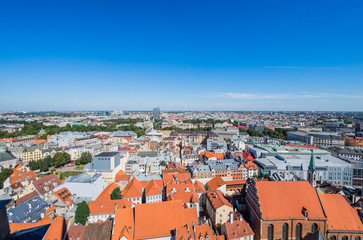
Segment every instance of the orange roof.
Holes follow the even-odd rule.
[[[39,140],[34,142],[31,144],[36,145],[41,144],[47,142],[47,140],[41,139]]]
[[[163,202],[144,204],[140,204],[135,206],[135,239],[143,239],[161,237],[167,236],[171,236],[171,231],[179,227],[186,225],[198,224],[197,212],[196,208],[192,208],[184,209],[182,201],[167,201]]]
[[[122,197],[126,199],[138,197],[142,197],[143,189],[143,187],[141,183],[134,177],[126,186],[124,190],[121,193]]]
[[[205,155],[204,156],[208,159],[215,157],[216,158],[219,160],[221,160],[225,159],[225,154],[223,153],[206,152],[203,152],[199,155],[201,156]]]
[[[63,234],[65,227],[65,221],[63,217],[56,217],[52,222],[44,238],[42,239],[47,240],[63,239]]]
[[[246,184],[246,180],[233,180],[229,181],[225,181],[225,183],[227,186],[238,185],[242,185]]]
[[[22,165],[20,165],[16,168],[15,168],[9,179],[10,179],[10,184],[15,184],[16,182],[29,181],[35,181],[36,179],[36,175],[34,171],[32,171],[26,172],[26,170],[21,168],[25,167]]]
[[[191,227],[184,226],[177,228],[175,232],[176,234],[175,239],[177,240],[190,239],[200,239],[202,236],[204,240],[205,239],[215,240],[217,239],[214,232],[210,227],[208,224],[203,224],[205,225],[202,225]],[[219,238],[224,240],[224,236],[225,235],[221,235],[223,238]],[[208,235],[208,239],[207,237]]]
[[[145,188],[145,195],[148,196],[157,195],[161,195],[162,193],[162,188],[163,186],[157,183],[156,180],[152,180],[149,182],[148,183]]]
[[[249,162],[245,163],[245,167],[250,170],[257,170],[258,168],[258,166],[252,161],[247,161]]]
[[[128,182],[130,180],[131,176],[132,175],[125,175],[127,174],[121,175],[123,174],[117,174],[115,177],[115,182],[125,181]]]
[[[163,174],[164,183],[167,184],[172,180],[172,179],[178,181],[185,181],[189,179],[190,179],[190,174],[189,172],[181,173],[177,172],[179,173],[171,173]]]
[[[226,184],[224,180],[223,180],[221,176],[217,176],[213,178],[212,178],[207,184],[210,190],[214,191],[221,187],[222,186]]]
[[[53,211],[55,214],[55,210],[59,207],[52,205],[54,206],[52,206],[46,210],[46,214],[47,214]]]
[[[112,240],[118,240],[122,238],[124,236],[129,240],[133,240],[134,228],[134,209],[132,208],[123,208],[121,209],[117,209],[115,213],[114,224],[114,233],[112,237]]]
[[[225,224],[226,228],[226,235],[227,235],[229,240],[238,239],[240,239],[249,236],[254,235],[254,233],[247,222],[245,220],[239,221],[241,220],[236,220],[231,224],[230,222],[226,222]]]
[[[261,204],[262,216],[263,219],[280,219],[299,218],[304,218],[303,211],[302,213],[303,207],[309,211],[309,217],[315,219],[326,219],[316,191],[307,181],[256,181],[257,192]]]
[[[171,194],[168,199],[170,201],[176,200],[180,200],[184,203],[196,202],[200,202],[198,196],[195,192],[177,192],[172,194]]]
[[[99,196],[98,196],[96,200],[111,200],[111,195],[112,193],[115,188],[119,188],[120,186],[117,184],[113,182],[114,183],[112,183],[105,188]]]
[[[49,214],[37,222],[33,223],[11,223],[9,224],[11,233],[15,232],[16,231],[21,231],[27,229],[33,228],[46,225],[51,223],[53,219],[53,218],[58,217],[58,215],[54,213],[53,214]]]
[[[73,202],[73,196],[69,191],[67,188],[63,188],[54,193],[66,206],[70,206]]]
[[[328,223],[328,230],[337,231],[363,231],[363,225],[356,211],[349,204],[342,195],[338,194],[321,194],[320,197],[325,210],[327,215]]]
[[[120,199],[118,200],[102,200],[90,201],[89,204],[90,213],[91,215],[102,214],[110,214],[115,213],[116,209],[118,209],[130,207],[132,206],[132,202],[125,200]]]
[[[219,190],[214,191],[216,192],[207,192],[207,196],[211,203],[214,207],[216,209],[226,205],[227,206],[231,207],[233,211],[233,207],[231,203],[224,197],[222,192]]]
[[[68,238],[66,239],[77,239],[77,237],[82,240],[85,229],[86,226],[84,225],[71,225],[68,230],[67,232],[67,236]]]

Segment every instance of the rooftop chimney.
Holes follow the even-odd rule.
[[[233,222],[233,212],[230,212],[229,215],[231,225]]]

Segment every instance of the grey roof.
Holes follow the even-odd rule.
[[[0,162],[5,161],[17,159],[12,153],[8,152],[0,152]]]
[[[34,198],[27,201],[14,208],[12,208],[8,209],[8,213],[9,221],[17,223],[30,222],[34,221],[38,221],[42,218],[41,217],[42,212],[44,214],[49,205],[38,195],[39,196],[34,197]]]
[[[103,175],[99,174],[95,174],[92,176],[86,172],[76,176],[70,176],[67,180],[67,182],[85,183],[91,183],[97,180],[97,179]]]
[[[117,155],[118,154],[120,153],[118,152],[102,152],[98,154],[94,157],[112,157]]]

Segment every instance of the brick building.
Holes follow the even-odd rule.
[[[259,240],[262,239],[293,239],[300,240],[309,233],[319,230],[325,235],[327,231],[327,219],[319,196],[315,189],[306,181],[295,182],[291,181],[282,182],[264,181],[257,181],[253,179],[249,179],[246,184],[248,184],[246,197],[247,209],[247,213],[251,226],[255,233],[255,239]]]

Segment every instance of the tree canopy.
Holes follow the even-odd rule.
[[[115,188],[111,194],[111,199],[113,200],[122,199],[121,191],[119,187],[117,188]]]
[[[84,201],[83,201],[77,205],[77,208],[75,214],[75,223],[78,223],[84,225],[86,224],[88,217],[90,214],[90,210],[88,204]]]

